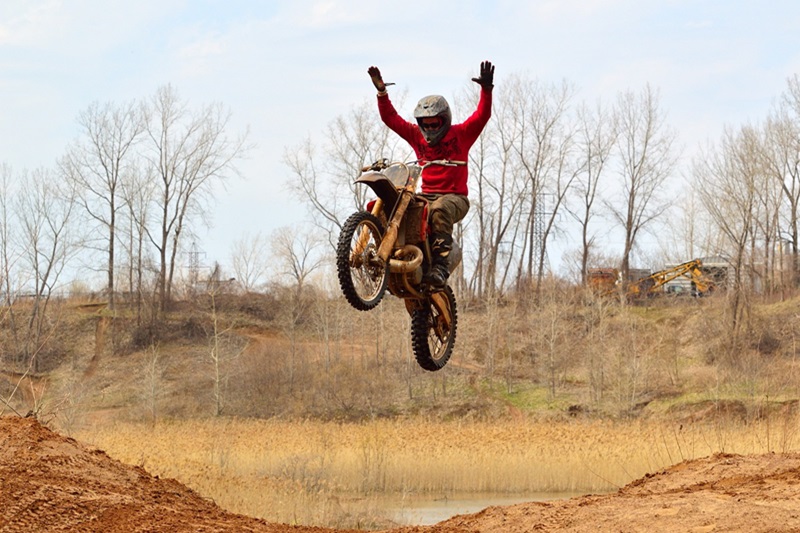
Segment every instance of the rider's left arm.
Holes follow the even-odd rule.
[[[478,138],[491,117],[492,97],[492,89],[482,88],[480,92],[480,97],[476,111],[470,117],[465,120],[462,124],[467,140],[470,145]]]
[[[491,116],[492,92],[494,86],[493,81],[494,77],[495,67],[490,61],[483,61],[480,66],[480,76],[471,79],[481,87],[479,103],[476,110],[462,125],[464,129],[467,141],[470,145],[478,138]]]

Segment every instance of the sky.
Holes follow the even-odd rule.
[[[480,62],[489,59],[496,65],[495,86],[512,74],[530,76],[549,83],[572,82],[582,100],[611,99],[621,91],[640,91],[647,83],[658,90],[668,124],[677,130],[684,161],[704,142],[717,140],[725,126],[762,120],[785,88],[787,78],[800,72],[800,4],[793,0],[755,1],[733,0],[298,0],[136,0],[3,0],[0,4],[0,161],[17,171],[52,166],[78,134],[77,116],[95,102],[121,103],[151,97],[159,87],[170,83],[191,106],[219,102],[231,111],[230,133],[248,131],[253,148],[238,165],[241,175],[217,191],[211,228],[199,231],[197,244],[205,262],[228,265],[232,243],[246,234],[269,233],[306,219],[305,209],[285,186],[293,176],[282,160],[285,149],[322,136],[328,123],[375,96],[366,69],[374,64],[408,96],[401,114],[410,115],[415,100],[431,92],[454,97],[477,75]]]

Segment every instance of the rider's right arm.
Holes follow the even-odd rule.
[[[382,95],[377,97],[379,113],[382,120],[388,127],[409,143],[412,147],[416,147],[418,139],[421,135],[417,126],[403,119],[397,112],[387,95]]]

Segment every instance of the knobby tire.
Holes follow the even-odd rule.
[[[450,286],[446,286],[444,290],[451,317],[450,329],[436,333],[440,318],[438,311],[429,299],[423,307],[412,312],[411,323],[412,343],[414,354],[419,365],[424,369],[430,371],[436,371],[444,367],[450,358],[455,344],[457,325],[457,313],[455,296]]]
[[[384,232],[382,225],[377,217],[366,211],[360,211],[350,216],[346,221],[339,236],[336,258],[338,279],[345,299],[357,310],[366,311],[375,308],[380,302],[385,294],[388,283],[388,273],[386,267],[380,268],[368,263],[366,259],[375,256],[382,240]],[[369,240],[363,252],[359,256],[354,256],[354,249],[361,231],[369,231]],[[361,263],[353,265],[353,257],[360,259]]]

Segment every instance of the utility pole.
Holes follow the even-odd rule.
[[[205,256],[204,252],[200,251],[196,242],[193,240],[190,251],[188,252],[189,258],[189,263],[188,267],[189,271],[189,285],[190,293],[194,296],[199,279],[199,274],[201,266],[200,260],[201,256]]]
[[[543,258],[542,265],[547,264],[548,260],[544,239],[545,225],[545,218],[548,214],[546,208],[546,193],[540,192],[537,196],[536,206],[534,212],[533,237],[533,245],[536,259]],[[542,273],[536,272],[541,275]]]

